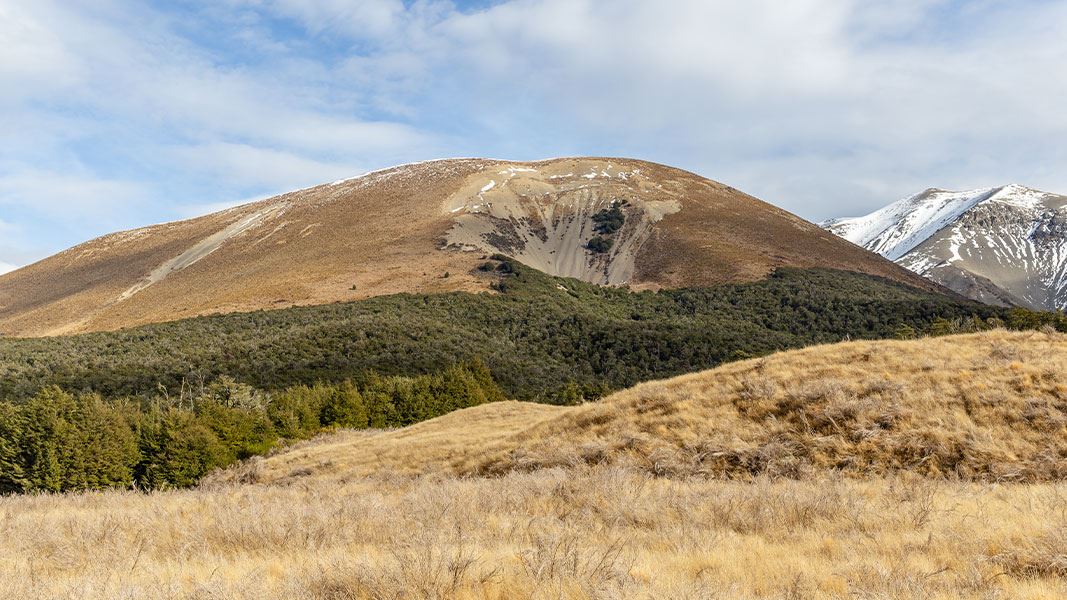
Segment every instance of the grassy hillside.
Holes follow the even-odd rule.
[[[825,268],[873,274],[929,291],[937,285],[789,213],[729,187],[674,168],[636,160],[609,158],[570,158],[525,163],[472,159],[444,160],[400,166],[353,179],[316,186],[193,219],[107,235],[0,277],[0,334],[35,336],[104,331],[201,315],[320,304],[407,292],[415,294],[486,290],[488,281],[473,274],[481,256],[502,252],[544,272],[596,283],[630,283],[637,289],[700,287],[761,280],[778,267]],[[624,199],[623,218],[609,235],[613,247],[587,251],[596,213]]]
[[[1067,458],[1067,335],[999,332],[903,342],[855,342],[800,350],[636,387],[587,406],[557,407],[500,401],[395,431],[336,433],[233,469],[195,490],[149,493],[116,492],[0,498],[0,597],[166,598],[181,597],[356,599],[398,598],[485,599],[525,598],[906,599],[1003,598],[1041,600],[1067,597],[1067,492],[1062,465]]]
[[[395,432],[377,433],[351,432],[330,437],[249,465],[258,481],[284,483],[292,472],[313,472],[322,477],[368,475],[383,472],[414,474],[441,472],[469,476],[496,476],[512,472],[581,465],[616,465],[674,478],[703,477],[748,479],[764,475],[800,478],[830,471],[865,477],[907,472],[938,478],[993,481],[1058,481],[1067,479],[1067,334],[999,331],[910,341],[868,341],[819,346],[726,365],[710,371],[641,384],[597,402],[573,407],[543,407],[520,403],[496,403],[462,411]]]
[[[198,318],[119,331],[58,338],[0,340],[0,398],[17,399],[33,396],[42,386],[57,385],[68,391],[94,391],[107,397],[156,395],[162,386],[173,396],[189,385],[200,389],[223,375],[265,391],[321,381],[340,382],[372,371],[384,375],[433,374],[460,362],[482,359],[510,398],[569,404],[644,381],[713,367],[725,361],[847,338],[882,338],[930,330],[941,319],[1010,319],[1008,311],[933,294],[866,275],[836,271],[783,269],[761,282],[696,289],[636,293],[550,277],[509,260],[490,262],[482,276],[493,280],[499,293],[388,296],[350,303]]]

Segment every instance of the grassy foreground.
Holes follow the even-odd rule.
[[[399,430],[346,432],[319,438],[217,474],[194,490],[150,493],[114,492],[0,498],[0,597],[163,598],[679,598],[901,598],[1050,599],[1067,597],[1067,441],[1067,335],[999,332],[906,342],[855,342],[791,352],[634,388],[589,405],[561,407],[505,402],[475,407]]]
[[[1046,600],[1067,597],[1067,490],[1065,484],[981,485],[908,478],[853,480],[835,477],[798,481],[761,478],[753,482],[655,478],[644,471],[619,467],[572,467],[482,479],[425,476],[356,478],[344,483],[313,479],[291,486],[236,486],[145,495],[130,492],[0,498],[0,597],[13,598],[593,598],[1001,598]]]

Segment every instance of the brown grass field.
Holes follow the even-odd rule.
[[[0,498],[0,598],[27,598],[904,598],[1067,599],[1067,335],[994,332],[908,342],[856,342],[790,352],[626,390],[595,404],[569,408],[503,403],[473,408],[399,431],[337,432],[215,475],[199,489],[156,493],[119,492]]]

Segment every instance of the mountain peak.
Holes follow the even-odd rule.
[[[862,217],[834,219],[822,224],[826,229],[856,244],[878,253],[914,271],[973,298],[998,304],[1013,304],[1040,309],[1067,308],[1067,198],[1019,184],[1009,184],[1000,187],[955,191],[931,188]]]
[[[638,160],[590,157],[517,162],[488,159],[446,159],[403,165],[296,191],[198,218],[107,235],[0,278],[0,332],[16,335],[42,335],[111,329],[200,315],[346,301],[387,294],[488,291],[496,280],[480,268],[492,254],[504,254],[548,274],[640,289],[698,287],[763,279],[779,267],[814,267],[863,272],[934,291],[936,286],[795,216],[727,186],[676,168]]]

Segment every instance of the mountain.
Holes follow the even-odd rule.
[[[758,280],[782,266],[831,268],[873,274],[929,290],[941,289],[884,259],[844,242],[800,218],[722,184],[671,167],[629,159],[573,158],[524,163],[482,159],[444,160],[401,166],[286,194],[202,217],[112,234],[77,246],[0,278],[0,333],[29,336],[108,330],[199,315],[328,303],[402,292],[482,291],[489,285],[476,271],[486,256],[501,252],[544,272],[599,284],[628,285],[636,289],[676,288]]]
[[[931,189],[897,202],[863,217],[834,219],[821,224],[828,230],[970,298],[1002,306],[1015,305],[1042,310],[1067,309],[1067,197],[1016,185],[961,192]]]

